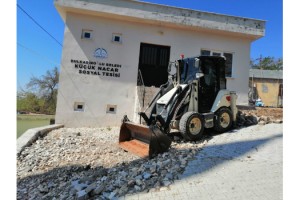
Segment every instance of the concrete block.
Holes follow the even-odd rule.
[[[25,147],[29,146],[37,140],[39,136],[44,136],[49,132],[52,130],[64,127],[64,125],[60,124],[55,124],[53,125],[49,125],[41,127],[30,129],[29,129],[17,139],[17,155],[18,155],[23,151]]]

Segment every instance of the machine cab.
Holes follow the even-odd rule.
[[[199,81],[198,82],[199,88],[199,104],[198,109],[199,107],[199,112],[209,112],[219,91],[222,89],[226,89],[225,66],[225,58],[220,56],[201,56],[197,57],[193,57],[182,59],[177,61],[177,77],[180,77],[179,82],[181,84],[186,84],[190,83],[195,80]]]

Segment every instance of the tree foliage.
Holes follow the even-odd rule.
[[[17,107],[18,111],[24,111],[38,113],[40,112],[41,102],[41,101],[34,93],[30,92],[23,92],[21,95],[20,92],[17,98]]]
[[[22,111],[39,113],[50,114],[55,114],[57,97],[57,92],[59,73],[57,67],[51,70],[46,72],[46,74],[41,76],[40,78],[36,77],[32,77],[26,86],[27,90],[23,90],[17,93],[17,111]]]
[[[283,59],[281,58],[276,59],[273,57],[268,56],[266,57],[261,57],[256,59],[252,59],[250,62],[251,69],[252,68],[256,69],[271,70],[283,70]]]

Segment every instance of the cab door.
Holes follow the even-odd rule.
[[[204,75],[204,76],[200,78],[199,83],[199,112],[210,112],[211,108],[220,89],[226,89],[225,67],[225,60],[221,57],[205,56],[205,57],[201,59],[201,69]]]

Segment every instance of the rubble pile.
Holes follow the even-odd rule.
[[[72,199],[115,199],[126,194],[130,194],[140,192],[147,192],[151,190],[164,190],[177,179],[184,171],[189,161],[194,159],[195,155],[202,149],[209,139],[209,135],[197,142],[184,142],[180,136],[174,136],[170,150],[151,159],[142,159],[119,148],[117,143],[119,134],[119,127],[109,128],[62,128],[54,130],[49,133],[44,137],[39,139],[30,146],[25,148],[17,157],[17,199],[61,199],[65,200]],[[270,112],[267,110],[258,109],[256,110],[239,110],[237,117],[237,127],[249,126],[255,124],[282,123],[282,110],[275,112]]]
[[[170,150],[152,159],[142,159],[123,150],[117,146],[118,136],[118,128],[107,129],[87,128],[76,129],[66,128],[61,128],[50,132],[45,138],[40,138],[31,146],[26,148],[17,158],[17,199],[113,199],[123,195],[139,192],[146,192],[150,190],[158,190],[166,188],[177,179],[179,175],[183,172],[187,164],[207,142],[207,138],[197,142],[185,142],[181,140],[172,143]]]
[[[277,109],[273,109],[271,110],[267,108],[256,108],[258,109],[248,110],[239,110],[237,114],[237,121],[236,126],[238,127],[249,126],[259,124],[259,125],[263,125],[271,123],[281,123],[283,122],[282,117],[282,110]]]

